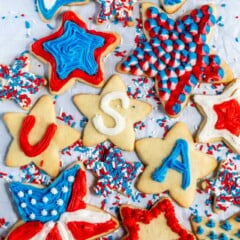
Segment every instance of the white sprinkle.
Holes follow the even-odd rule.
[[[64,186],[63,188],[62,186],[62,191],[63,193],[67,193],[68,191],[68,187]]]
[[[34,205],[37,203],[36,199],[31,199],[31,204]]]
[[[47,212],[44,208],[41,212],[42,217],[43,216],[46,216],[47,214]]]
[[[49,202],[48,201],[48,198],[47,197],[43,197],[42,201],[45,203]]]
[[[63,201],[62,199],[58,199],[57,201],[57,205],[60,206],[62,206],[64,202]]]
[[[22,204],[21,202],[21,207],[24,208],[26,208],[27,205],[24,201]]]
[[[51,213],[52,216],[56,216],[57,215],[57,211],[56,210],[52,210]]]
[[[31,213],[29,217],[30,217],[30,219],[34,220],[35,218],[35,214],[33,213]]]
[[[32,190],[28,190],[28,194],[31,195],[32,194]]]

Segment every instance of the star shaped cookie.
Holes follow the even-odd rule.
[[[191,133],[183,122],[178,122],[167,134],[164,139],[156,138],[147,138],[136,141],[136,151],[144,165],[146,166],[137,183],[137,188],[142,192],[151,194],[156,193],[161,193],[167,191],[169,191],[170,196],[180,205],[184,207],[189,207],[193,202],[197,186],[197,180],[207,176],[209,174],[217,167],[217,161],[212,157],[199,151],[195,150],[194,143]]]
[[[56,180],[52,184],[45,188],[41,188],[41,185],[35,185],[23,184],[19,182],[12,182],[10,185],[11,192],[18,211],[22,219],[22,220],[15,225],[8,235],[6,239],[20,239],[43,240],[56,239],[73,240],[86,239],[84,240],[96,239],[117,229],[119,226],[117,219],[110,214],[94,206],[87,204],[85,200],[87,192],[86,185],[86,174],[82,167],[77,163],[71,167],[62,172]]]
[[[48,63],[50,67],[49,72],[49,83],[50,91],[55,94],[63,93],[65,91],[77,80],[91,85],[96,87],[100,87],[103,85],[104,77],[104,69],[103,58],[112,51],[113,51],[120,42],[120,36],[116,33],[112,33],[98,32],[94,30],[89,30],[84,22],[72,11],[68,11],[63,14],[61,27],[57,32],[36,41],[31,47],[32,52],[43,61]]]
[[[227,64],[222,61],[219,56],[212,53],[208,44],[211,38],[213,31],[213,27],[216,23],[216,11],[214,6],[210,5],[205,5],[176,20],[175,21],[160,9],[154,5],[149,3],[142,3],[142,14],[144,30],[147,40],[140,42],[131,55],[123,59],[121,63],[117,66],[117,70],[122,73],[126,73],[141,76],[151,77],[155,79],[155,86],[157,94],[163,106],[166,113],[171,117],[177,117],[185,107],[195,87],[201,82],[225,82],[232,81],[233,77],[232,71]]]
[[[49,21],[60,11],[63,6],[68,5],[72,6],[73,5],[81,5],[86,4],[90,1],[86,0],[36,0],[37,7],[40,15],[43,20],[45,21]]]
[[[198,216],[192,216],[191,219],[191,223],[193,231],[197,238],[198,239],[203,240],[201,239],[208,240],[218,239],[225,240],[236,240],[240,238],[240,229],[239,225],[240,221],[240,213],[237,213],[228,219],[224,221],[219,222],[214,220],[213,218],[202,217]]]
[[[58,153],[59,151],[72,144],[80,138],[80,133],[67,125],[58,124],[56,121],[55,111],[53,101],[49,96],[43,96],[39,100],[28,114],[20,113],[8,113],[4,114],[3,118],[13,138],[6,157],[6,165],[12,167],[23,166],[33,162],[40,168],[42,169],[50,175],[54,177],[59,173],[60,167],[60,161]]]
[[[110,140],[113,144],[126,151],[133,151],[134,149],[135,136],[133,124],[136,122],[140,121],[150,113],[152,109],[151,105],[142,101],[132,99],[127,96],[126,87],[125,85],[119,76],[114,75],[107,83],[99,96],[97,95],[85,94],[81,94],[74,97],[74,102],[79,109],[89,120],[84,130],[83,140],[83,144],[87,147],[93,146],[106,140]]]
[[[187,0],[160,0],[160,2],[163,8],[167,13],[171,14],[177,11],[186,1]]]
[[[137,239],[146,240],[153,240],[160,239],[169,240],[176,239],[193,240],[195,239],[194,235],[182,227],[179,222],[175,214],[174,207],[172,203],[168,198],[164,198],[155,204],[150,210],[140,209],[132,206],[126,205],[122,205],[120,209],[121,218],[124,226],[127,231],[127,235],[122,238],[124,240],[139,240]]]
[[[206,192],[214,195],[213,208],[214,211],[217,212],[222,210],[225,211],[231,206],[234,205],[240,205],[240,173],[237,169],[237,164],[235,164],[233,160],[227,159],[229,160],[225,160],[221,161],[217,174],[216,178],[207,179],[202,183],[202,187],[204,190]]]
[[[96,2],[100,4],[100,12],[97,16],[97,24],[100,24],[104,23],[109,20],[112,21],[118,21],[122,22],[125,26],[133,26],[134,24],[132,16],[132,12],[133,10],[134,4],[138,2],[140,0],[96,0]]]
[[[27,109],[31,106],[32,102],[32,98],[34,94],[38,93],[40,88],[46,85],[46,80],[42,77],[29,72],[30,62],[28,54],[24,53],[17,58],[12,66],[0,65],[0,101],[9,99],[14,100],[22,109]]]
[[[239,154],[240,152],[240,127],[239,123],[240,119],[240,80],[237,80],[230,84],[229,84],[222,94],[213,96],[199,95],[194,96],[194,100],[197,106],[200,111],[204,116],[204,120],[201,125],[197,134],[196,141],[203,143],[219,141],[224,141],[231,149]]]

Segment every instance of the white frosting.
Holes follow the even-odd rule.
[[[102,97],[100,105],[101,110],[105,113],[109,115],[114,119],[115,123],[115,127],[111,128],[106,127],[103,121],[103,120],[102,116],[98,115],[97,115],[92,119],[94,127],[101,133],[105,135],[112,136],[116,135],[122,132],[125,128],[126,122],[125,123],[125,118],[118,112],[110,106],[111,101],[118,99],[120,99],[122,104],[122,108],[126,109],[130,106],[130,101],[126,93],[127,92],[117,91],[116,91],[114,92],[109,93]]]
[[[223,138],[232,145],[235,149],[239,149],[240,152],[240,137],[237,136],[233,134],[229,131],[225,129],[217,129],[216,130],[215,125],[218,119],[217,113],[214,111],[213,106],[216,104],[220,104],[227,101],[234,99],[238,101],[239,105],[240,103],[240,79],[239,79],[230,87],[225,90],[222,94],[218,95],[210,96],[200,95],[196,95],[194,96],[194,100],[197,104],[201,106],[203,110],[206,115],[206,122],[204,126],[200,131],[198,135],[199,141],[205,143],[217,138]]]
[[[48,10],[49,10],[55,5],[56,1],[57,0],[43,0],[44,4],[44,7]]]
[[[97,223],[103,223],[108,221],[111,220],[111,215],[107,213],[91,210],[85,209],[81,209],[74,212],[66,212],[62,214],[58,222],[57,223],[57,227],[62,238],[63,239],[74,240],[73,236],[72,235],[67,226],[68,221],[69,222],[86,222],[94,224]],[[45,223],[43,229],[37,234],[32,238],[29,240],[34,240],[45,239],[55,225],[56,224],[52,221]]]

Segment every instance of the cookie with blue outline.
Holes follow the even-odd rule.
[[[73,11],[68,11],[63,14],[61,26],[58,31],[48,36],[38,40],[32,44],[31,49],[32,53],[43,61],[49,64],[49,85],[51,93],[56,94],[62,93],[72,86],[75,80],[84,82],[95,87],[102,87],[104,80],[104,65],[103,60],[105,56],[114,50],[116,46],[118,46],[120,42],[120,37],[117,33],[111,32],[100,32],[93,30],[89,30],[85,22],[83,22]]]
[[[191,132],[183,122],[177,122],[167,134],[164,139],[156,138],[147,138],[136,141],[136,151],[140,159],[146,167],[138,179],[136,187],[140,191],[149,194],[160,193],[168,191],[170,196],[180,205],[185,208],[190,206],[194,200],[195,195],[197,188],[197,180],[205,177],[213,171],[217,166],[217,161],[211,156],[201,152],[195,149],[194,143]]]
[[[186,0],[160,0],[160,2],[163,8],[167,13],[171,14],[175,12],[183,6],[184,3],[185,5]]]
[[[88,0],[36,0],[37,7],[41,18],[45,21],[49,21],[55,17],[61,9],[63,7],[67,5],[69,6],[76,5],[81,5],[86,4],[90,1]]]
[[[10,184],[10,188],[16,208],[17,209],[22,220],[15,225],[6,238],[6,240],[15,240],[19,239],[24,240],[48,240],[52,239],[57,240],[76,240],[85,239],[83,240],[97,239],[114,231],[120,226],[116,218],[110,214],[96,207],[86,203],[86,197],[87,191],[86,182],[86,174],[83,167],[79,163],[75,163],[74,165],[63,171],[53,183],[47,187],[44,188],[39,185],[24,184],[19,182],[13,182]]]
[[[190,218],[192,228],[194,233],[198,240],[211,240],[215,239],[224,240],[239,240],[240,238],[240,213],[237,213],[226,220],[219,222],[220,221],[215,221],[214,218],[202,217],[197,215]]]

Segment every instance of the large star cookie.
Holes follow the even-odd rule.
[[[121,22],[126,26],[133,26],[134,24],[133,20],[132,15],[133,8],[135,3],[139,1],[140,0],[96,0],[96,2],[100,4],[100,12],[97,17],[97,23],[100,24],[104,23],[109,20],[113,21],[116,20]]]
[[[149,210],[142,209],[136,208],[132,206],[126,205],[121,205],[120,212],[122,219],[123,224],[127,231],[127,235],[122,240],[155,240],[159,239],[170,240],[176,239],[189,240],[193,240],[195,239],[194,235],[182,227],[179,222],[175,215],[174,207],[171,201],[167,197],[158,202]]]
[[[215,195],[214,196],[213,207],[214,211],[224,210],[225,211],[232,205],[240,205],[240,173],[237,169],[237,164],[234,163],[234,161],[229,159],[230,160],[223,160],[220,164],[217,175],[215,178],[208,179],[206,180],[202,183],[202,187],[207,193]]]
[[[240,213],[238,213],[226,220],[221,222],[214,221],[214,219],[205,217],[196,216],[192,216],[191,219],[191,223],[193,231],[197,238],[197,239],[202,240],[211,240],[215,239],[224,240],[236,240],[240,238]]]
[[[24,53],[17,58],[12,66],[0,65],[0,101],[8,99],[12,99],[24,109],[28,109],[32,103],[32,99],[33,95],[37,93],[41,87],[46,85],[46,80],[42,77],[29,72],[30,63],[28,54]]]
[[[20,113],[6,113],[3,118],[13,138],[6,157],[6,165],[12,167],[23,166],[31,162],[33,162],[40,168],[52,176],[56,176],[59,172],[60,168],[60,160],[58,154],[59,151],[72,144],[80,138],[80,133],[67,125],[56,124],[56,119],[53,101],[49,96],[43,96],[36,104],[28,114]]]
[[[106,33],[88,29],[86,24],[72,11],[68,11],[63,14],[62,24],[59,30],[51,35],[38,40],[32,45],[31,49],[34,54],[42,60],[49,63],[50,67],[49,74],[49,79],[50,91],[55,94],[58,94],[63,92],[73,84],[77,79],[96,87],[101,87],[104,81],[103,58],[115,48],[120,42],[120,36],[116,33]]]
[[[164,10],[168,13],[171,14],[177,11],[186,1],[187,0],[160,0],[161,5],[162,5]]]
[[[63,6],[68,5],[79,5],[86,4],[90,1],[88,0],[36,0],[37,5],[41,18],[46,21],[50,21],[60,10]]]
[[[240,153],[240,123],[239,125],[240,117],[240,80],[236,80],[227,87],[222,94],[213,96],[199,95],[194,96],[194,100],[197,104],[197,106],[202,114],[204,115],[204,120],[201,125],[198,132],[196,139],[199,142],[204,142],[202,143],[218,141],[222,140],[233,150],[238,153]]]
[[[89,120],[84,130],[83,140],[83,144],[88,147],[93,146],[106,140],[110,140],[113,144],[126,151],[133,151],[135,139],[134,126],[133,128],[134,123],[140,121],[150,113],[152,108],[150,104],[138,100],[132,99],[127,96],[126,87],[125,85],[119,76],[115,75],[108,82],[99,96],[98,95],[82,94],[75,96],[74,101],[79,109]]]
[[[194,143],[191,133],[183,122],[178,122],[167,134],[164,140],[159,138],[147,138],[136,141],[136,150],[141,160],[146,166],[137,183],[137,188],[144,193],[161,193],[168,190],[171,197],[183,207],[189,207],[194,199],[197,186],[197,180],[206,176],[212,172],[217,167],[217,161],[212,157],[199,151],[195,150]]]
[[[86,204],[85,199],[87,191],[86,188],[86,173],[81,169],[79,164],[75,164],[74,166],[62,172],[61,174],[51,185],[46,188],[40,188],[38,184],[37,186],[24,184],[17,182],[12,182],[10,186],[14,201],[21,217],[23,221],[17,223],[8,235],[6,239],[11,240],[17,239],[46,240],[52,239],[57,240],[65,240],[96,239],[117,229],[119,225],[117,220],[110,214],[94,206]]]
[[[145,2],[142,7],[143,24],[145,33],[147,40],[140,43],[130,56],[126,57],[117,67],[118,71],[135,75],[141,75],[155,78],[155,85],[158,96],[167,114],[172,117],[177,117],[181,112],[187,103],[190,95],[198,83],[203,82],[225,82],[233,80],[233,74],[227,65],[221,60],[219,56],[211,54],[208,43],[212,34],[213,28],[216,22],[215,13],[215,7],[206,5],[194,10],[189,14],[182,17],[175,21],[155,6]]]

